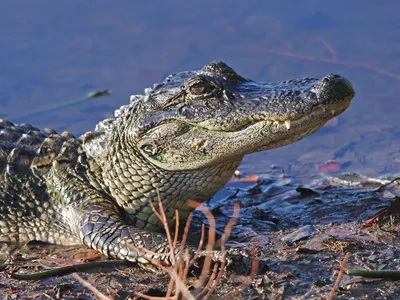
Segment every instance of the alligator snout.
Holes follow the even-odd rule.
[[[342,91],[354,97],[355,93],[352,85],[349,80],[348,81],[345,77],[335,74],[329,74],[327,75],[321,79],[323,89],[324,88],[330,88],[338,91]]]

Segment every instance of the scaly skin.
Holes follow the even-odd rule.
[[[167,77],[164,82],[146,90],[144,95],[131,96],[131,103],[116,110],[115,117],[100,122],[94,131],[86,133],[78,139],[66,132],[60,135],[49,129],[42,131],[26,124],[17,125],[0,119],[0,241],[18,243],[37,240],[58,244],[84,244],[111,257],[146,263],[152,255],[139,255],[131,246],[138,248],[144,247],[155,252],[169,251],[166,240],[161,231],[161,224],[150,208],[149,201],[157,202],[156,189],[159,189],[167,216],[172,224],[175,209],[179,210],[181,219],[186,219],[191,210],[185,202],[190,199],[201,202],[210,198],[227,183],[245,155],[290,144],[315,132],[329,120],[343,112],[355,95],[350,83],[342,77],[330,74],[320,79],[307,78],[273,83],[258,83],[243,78],[222,62],[212,62],[198,71],[184,72]],[[157,258],[163,263],[170,264],[170,257]]]

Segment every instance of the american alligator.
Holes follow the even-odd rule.
[[[30,125],[0,120],[0,241],[19,244],[34,240],[58,244],[82,244],[97,250],[110,257],[145,263],[153,257],[149,254],[140,256],[131,245],[139,249],[143,247],[157,253],[168,251],[168,246],[160,222],[150,208],[149,201],[156,203],[158,188],[168,220],[173,224],[174,210],[178,209],[180,218],[185,219],[192,210],[187,204],[188,199],[203,202],[211,197],[227,183],[245,155],[290,144],[312,134],[332,118],[342,113],[349,105],[354,93],[351,83],[339,75],[330,74],[320,79],[307,78],[271,83],[255,82],[242,77],[223,62],[211,62],[198,71],[182,72],[168,76],[163,82],[145,90],[144,95],[133,95],[129,104],[117,109],[114,116],[99,123],[94,130],[76,138],[68,132],[60,134],[51,129],[40,130]],[[171,262],[169,256],[155,257],[167,265]]]

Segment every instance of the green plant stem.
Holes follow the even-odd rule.
[[[348,275],[360,276],[374,278],[388,278],[398,280],[400,279],[400,271],[396,270],[379,270],[381,271],[375,270],[371,271],[365,270],[350,269],[346,271]]]
[[[92,262],[88,263],[71,265],[57,268],[41,272],[25,274],[21,274],[13,273],[10,274],[11,278],[19,280],[39,280],[51,277],[67,275],[76,272],[81,272],[89,270],[95,268],[109,268],[114,267],[118,265],[125,265],[128,263],[125,261],[114,260],[116,261],[108,261]]]
[[[32,110],[18,115],[7,116],[7,119],[12,120],[19,119],[38,114],[51,111],[58,109],[67,107],[90,99],[97,98],[110,95],[110,92],[107,90],[103,90],[101,91],[94,91],[89,93],[84,97],[75,99],[67,102],[61,103],[56,103],[56,104],[45,107],[40,107],[37,109]]]

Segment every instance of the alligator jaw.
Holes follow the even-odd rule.
[[[164,124],[163,130],[171,126],[177,126],[176,132],[181,132],[181,134],[169,137],[168,144],[163,140],[154,140],[152,136],[154,132],[150,131],[141,141],[138,146],[141,147],[146,144],[151,143],[154,151],[158,154],[155,160],[150,156],[147,158],[153,163],[158,165],[163,169],[172,171],[177,170],[183,170],[198,169],[225,161],[241,160],[243,156],[250,153],[262,151],[279,147],[295,142],[313,133],[325,124],[328,120],[344,111],[345,107],[343,107],[336,109],[334,115],[324,109],[316,109],[308,115],[296,120],[290,121],[273,121],[267,120],[253,121],[239,130],[235,131],[214,131],[203,127],[197,126],[172,123]],[[155,132],[155,136],[159,135]]]

